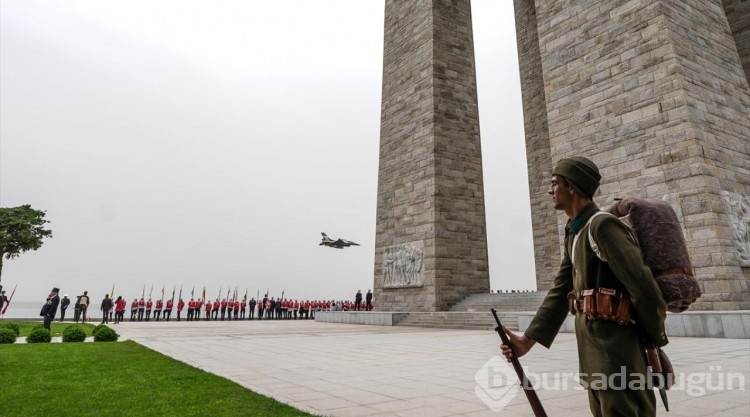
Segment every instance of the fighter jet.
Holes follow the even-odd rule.
[[[343,249],[344,247],[348,247],[353,245],[355,246],[359,246],[359,244],[354,242],[339,238],[340,239],[334,240],[328,237],[325,233],[321,232],[322,238],[320,246],[326,246],[339,249]]]

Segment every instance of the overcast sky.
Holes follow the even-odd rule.
[[[1,0],[0,7],[0,207],[27,205],[46,211],[54,236],[39,250],[5,262],[1,281],[8,293],[18,282],[17,301],[42,301],[53,285],[72,297],[86,289],[97,299],[112,289],[129,300],[153,289],[154,298],[182,285],[184,297],[194,286],[197,297],[205,286],[210,297],[225,296],[227,288],[254,296],[270,288],[271,295],[313,299],[352,298],[357,289],[372,289],[373,279],[383,45],[384,0],[164,1]],[[492,288],[535,288],[525,151],[513,11],[511,1],[472,0]],[[318,246],[321,232],[358,242],[362,246],[339,250]]]

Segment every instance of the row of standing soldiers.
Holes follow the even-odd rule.
[[[316,311],[350,309],[340,305],[349,306],[349,302],[340,303],[337,309],[335,301],[313,300],[299,300],[281,299],[277,300],[273,297],[266,296],[259,302],[252,298],[248,301],[242,300],[222,300],[206,301],[190,299],[187,303],[180,298],[176,304],[176,319],[181,322],[181,314],[186,308],[187,312],[186,321],[200,320],[203,312],[203,320],[251,320],[256,318],[255,312],[257,307],[257,319],[314,319]],[[154,302],[150,299],[146,300],[142,298],[132,300],[130,321],[149,321],[153,318],[156,322],[162,319],[169,321],[174,307],[174,302],[170,299],[165,302],[159,299]],[[372,310],[372,305],[368,301],[368,310]]]

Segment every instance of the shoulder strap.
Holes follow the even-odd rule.
[[[602,259],[598,250],[598,246],[595,248],[590,231],[589,225],[593,220],[596,216],[609,214],[608,212],[598,211],[591,216],[584,225],[574,237],[571,250],[571,264],[575,258],[575,250],[578,238],[583,230],[584,229],[589,228],[588,235],[589,239],[592,248],[599,258],[606,262],[606,260]]]
[[[608,261],[601,252],[601,251],[591,232],[590,228],[589,226],[588,231],[589,244],[590,244],[592,250],[601,261],[606,262]],[[630,225],[625,221],[621,218],[614,216],[619,220],[625,225],[631,238],[636,245],[638,245],[638,242],[636,238]],[[592,218],[597,214],[601,213],[605,213],[613,216],[615,215],[607,212],[597,212]]]

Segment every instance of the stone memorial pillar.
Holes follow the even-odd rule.
[[[380,155],[378,186],[374,280],[374,301],[377,311],[444,311],[469,294],[489,292],[489,283],[484,198],[470,0],[387,0],[385,6],[385,30]]]

